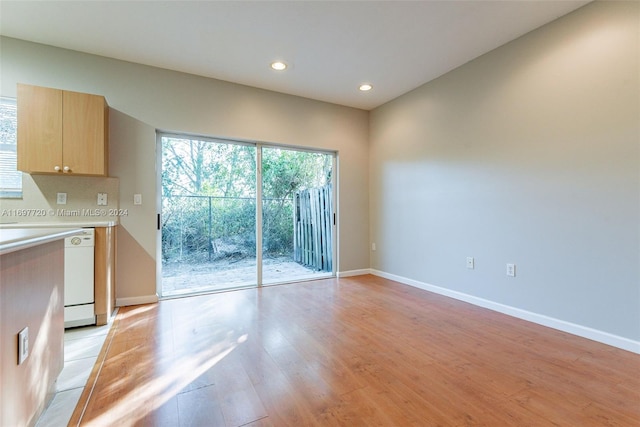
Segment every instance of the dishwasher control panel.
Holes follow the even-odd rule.
[[[73,247],[74,246],[94,246],[95,236],[95,229],[84,229],[83,234],[70,237],[65,239],[65,246]]]

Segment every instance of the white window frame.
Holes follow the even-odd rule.
[[[12,125],[7,123],[0,130],[9,129],[9,132],[0,132],[0,198],[22,198],[22,173],[17,170],[17,107],[15,98],[5,97],[0,97],[0,118],[1,122],[12,121]]]

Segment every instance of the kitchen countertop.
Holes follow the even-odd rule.
[[[43,228],[39,227],[37,228],[0,228],[0,255],[2,255],[50,242],[62,239],[74,235],[83,233],[82,228],[72,227]]]

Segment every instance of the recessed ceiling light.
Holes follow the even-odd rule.
[[[287,64],[281,61],[275,61],[271,63],[271,68],[277,71],[282,71],[286,69],[287,68]]]
[[[368,91],[372,89],[372,85],[370,84],[363,84],[359,86],[359,90],[362,91]]]

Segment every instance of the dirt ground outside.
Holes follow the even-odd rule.
[[[193,263],[163,262],[162,271],[162,296],[166,297],[224,290],[242,287],[256,286],[256,259],[252,257],[247,257],[239,260],[233,260]],[[286,257],[264,258],[263,263],[263,284],[272,284],[300,280],[307,280],[332,276],[329,272],[315,271],[297,263]]]

